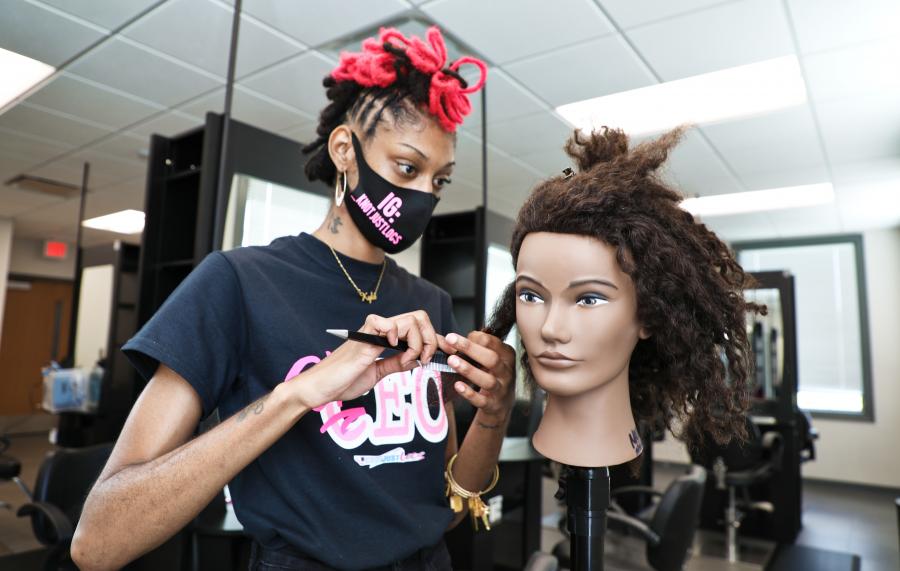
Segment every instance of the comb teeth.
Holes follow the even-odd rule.
[[[429,363],[425,364],[419,361],[419,365],[424,368],[430,370],[451,373],[456,373],[458,372],[447,363],[448,355],[441,352],[438,352],[433,355],[431,360]]]

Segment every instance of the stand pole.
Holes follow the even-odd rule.
[[[572,571],[603,571],[604,541],[606,529],[606,514],[610,501],[610,475],[608,467],[592,468],[581,468],[573,467],[568,470],[566,477],[565,490],[567,509],[567,527],[570,537],[570,562]]]

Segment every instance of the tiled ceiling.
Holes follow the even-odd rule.
[[[246,0],[243,5],[233,107],[235,118],[301,141],[313,137],[318,112],[325,102],[320,80],[334,66],[337,54],[383,24],[400,24],[403,30],[420,31],[429,23],[439,24],[452,41],[451,55],[463,51],[484,58],[490,66],[487,101],[489,207],[510,216],[537,181],[569,164],[561,148],[571,127],[552,110],[558,105],[791,54],[800,57],[809,96],[808,104],[756,117],[727,121],[693,130],[673,154],[665,173],[687,194],[703,195],[831,181],[837,192],[836,203],[812,208],[709,219],[709,224],[727,239],[742,240],[853,231],[900,224],[900,40],[900,3],[896,0],[678,0],[558,0],[342,0]],[[0,181],[21,173],[79,183],[83,162],[90,162],[92,184],[85,211],[92,216],[143,205],[148,138],[153,133],[172,135],[201,124],[206,111],[222,111],[233,2],[226,0],[4,0],[0,28],[0,46],[64,69],[42,88],[0,113]],[[14,218],[16,236],[71,239],[76,235],[77,202],[0,187],[0,216]],[[474,97],[473,114],[459,133],[455,182],[441,202],[438,213],[471,208],[481,202],[481,97]],[[86,244],[112,240],[111,234],[88,231]]]

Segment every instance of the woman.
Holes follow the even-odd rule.
[[[538,450],[565,464],[588,467],[616,465],[640,458],[643,447],[634,426],[641,423],[673,429],[672,419],[680,420],[681,436],[691,446],[700,446],[708,436],[721,443],[744,435],[751,361],[744,314],[765,308],[745,301],[742,289],[753,284],[724,242],[679,206],[684,197],[656,175],[683,132],[679,129],[631,149],[623,131],[605,129],[585,135],[576,132],[565,147],[579,168],[539,183],[519,212],[510,247],[517,274],[502,296],[487,329],[502,337],[516,324],[524,346],[521,361],[527,380],[535,381],[549,393],[547,408],[533,443]]]
[[[444,408],[439,375],[422,368],[439,348],[448,353],[464,352],[481,365],[477,368],[452,356],[449,363],[465,378],[451,387],[480,410],[453,464],[452,476],[462,488],[478,492],[492,478],[513,397],[513,350],[486,333],[455,334],[449,295],[411,274],[384,255],[408,247],[421,235],[452,171],[456,127],[471,108],[466,96],[483,85],[485,64],[467,57],[446,68],[446,52],[439,30],[431,28],[426,42],[389,29],[363,43],[362,53],[342,54],[340,64],[324,82],[330,103],[321,113],[317,139],[309,147],[308,177],[335,184],[335,203],[316,232],[278,239],[268,246],[211,253],[123,350],[149,382],[132,411],[108,463],[87,500],[71,551],[82,569],[116,568],[169,538],[194,517],[228,483],[237,517],[254,540],[251,569],[451,569],[442,534],[464,516],[448,509],[444,474],[447,463],[457,452],[452,406]],[[408,342],[409,349],[377,361],[383,349],[353,341],[340,344],[325,329],[356,329]],[[199,420],[217,408],[223,423],[188,442]],[[480,82],[469,88],[455,70],[466,62],[483,70]]]

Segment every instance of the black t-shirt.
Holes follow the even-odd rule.
[[[386,377],[372,391],[352,401],[331,403],[309,413],[229,483],[235,512],[247,532],[268,548],[279,549],[289,546],[339,569],[360,569],[389,563],[439,541],[452,516],[445,497],[443,476],[448,420],[440,397],[440,374],[418,368]],[[418,309],[426,310],[437,332],[456,331],[449,294],[434,285],[407,272],[389,258],[375,303],[363,303],[339,267],[327,245],[306,233],[277,239],[266,247],[250,247],[208,254],[151,319],[122,349],[144,377],[150,379],[160,361],[176,371],[194,387],[202,401],[204,418],[217,408],[223,420],[326,356],[343,341],[324,332],[328,328],[358,330],[369,313],[391,316]],[[381,266],[337,255],[355,282],[366,292],[375,286]]]

